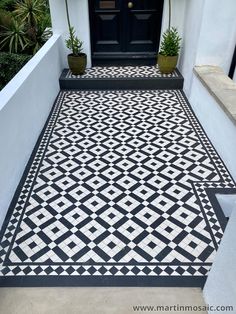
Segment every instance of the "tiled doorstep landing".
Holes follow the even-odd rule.
[[[0,257],[0,286],[180,286],[202,286],[210,269],[223,234],[226,220],[214,195],[216,191],[235,193],[235,184],[192,112],[182,92],[171,90],[155,91],[65,91],[60,93],[42,134],[37,144],[10,208],[2,234]]]
[[[85,75],[73,75],[67,68],[63,71],[59,81],[61,89],[72,89],[81,90],[85,89],[94,90],[109,90],[114,89],[118,90],[137,89],[141,90],[148,89],[182,89],[184,80],[181,74],[177,69],[172,74],[162,74],[159,70],[157,66],[130,66],[120,67],[116,66],[102,67],[97,66],[86,70]]]

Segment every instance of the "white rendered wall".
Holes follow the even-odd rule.
[[[196,65],[216,65],[222,67],[227,75],[228,73],[235,45],[236,33],[236,25],[235,21],[236,9],[236,0],[228,0],[224,2],[212,0],[188,0],[186,4],[185,14],[184,37],[183,45],[180,60],[179,67],[185,79],[184,90],[189,97],[190,93],[193,76],[193,67]]]
[[[68,0],[69,11],[70,15],[71,25],[75,28],[77,36],[83,41],[84,52],[87,54],[88,62],[87,66],[90,67],[91,65],[91,55],[90,38],[89,15],[88,4],[88,0]],[[65,1],[63,0],[49,0],[50,5],[50,9],[52,21],[52,25],[54,34],[61,34],[64,39],[68,38],[68,27],[66,14]],[[67,60],[67,56],[69,52],[66,47],[63,41],[63,46],[61,51],[63,66],[68,68]]]
[[[202,17],[202,13],[204,5],[205,0],[188,0],[186,4],[185,12],[184,25],[184,33],[183,37],[181,54],[180,55],[179,68],[181,72],[184,77],[184,90],[188,96],[191,88],[193,72],[193,67],[195,66],[197,57],[199,36],[201,28]]]
[[[223,69],[226,74],[228,74],[234,50],[236,42],[236,25],[235,21],[236,19],[236,0],[228,0],[224,2],[224,5],[221,1],[209,0],[205,0],[202,22],[200,39],[198,45],[198,50],[196,62],[197,65],[215,65],[219,66]]]
[[[214,146],[228,168],[235,181],[236,179],[236,126],[229,118],[220,106],[207,90],[195,75],[193,77],[191,93],[189,96],[189,100],[194,111],[200,121],[200,122]]]
[[[218,251],[214,262],[203,291],[206,303],[215,306],[221,305],[222,306],[233,306],[235,311],[218,311],[219,314],[228,313],[235,314],[236,312],[236,250],[235,246],[236,240],[236,206],[235,206],[226,228],[221,244]],[[217,313],[215,312],[209,312],[209,314]]]
[[[218,312],[221,313],[236,313],[236,241],[236,196],[227,196],[222,194],[217,198],[225,211],[230,217],[227,227],[208,278],[204,290],[205,302],[213,306],[224,305],[230,305],[234,306],[234,312]],[[209,138],[226,165],[235,181],[236,179],[236,125],[232,122],[212,96],[195,75],[193,76],[191,92],[189,98],[192,107],[205,130]],[[216,312],[211,312],[208,314],[212,314]]]
[[[62,66],[59,53],[61,42],[60,37],[54,35],[26,65],[22,69],[0,93],[0,184],[0,229],[10,203],[36,142],[39,135],[43,127],[57,95],[59,91],[59,85],[58,80],[62,70]]]
[[[184,29],[185,13],[185,9],[187,4],[189,0],[172,0],[172,6],[171,25],[172,27],[176,27],[181,37],[183,37]],[[168,29],[169,21],[169,0],[164,0],[163,18],[162,21],[162,33]]]

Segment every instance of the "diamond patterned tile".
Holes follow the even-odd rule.
[[[120,67],[116,66],[102,67],[97,66],[87,69],[86,70],[85,74],[81,75],[73,75],[69,69],[66,75],[66,78],[82,78],[87,79],[96,78],[94,79],[110,78],[114,79],[115,78],[141,78],[146,77],[150,78],[161,77],[178,77],[178,75],[176,71],[170,74],[162,74],[158,68],[157,66],[128,66]],[[138,96],[140,97],[136,100],[138,101],[142,100],[142,96]]]
[[[51,285],[140,285],[139,277],[144,285],[185,285],[186,277],[193,286],[201,285],[209,271],[222,237],[226,221],[212,196],[213,190],[235,191],[235,184],[220,158],[209,141],[181,92],[173,91],[99,91],[61,92],[52,112],[41,139],[32,156],[29,169],[24,175],[24,183],[18,189],[2,230],[0,256],[0,285],[44,285],[48,279]],[[159,75],[155,71],[151,72],[145,67],[139,69],[140,73],[127,67],[127,71],[121,75]],[[114,67],[111,72],[101,71],[95,68],[93,74],[88,71],[87,76],[120,75],[120,70]]]

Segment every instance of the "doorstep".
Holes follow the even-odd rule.
[[[180,72],[176,69],[172,74],[162,74],[159,70],[157,66],[127,66],[121,67],[117,66],[101,67],[98,66],[87,69],[84,75],[79,75],[77,76],[72,74],[69,69],[64,69],[59,80],[61,89],[71,90],[75,89],[80,90],[84,89],[89,90],[111,90],[132,89],[141,90],[154,89],[152,90],[161,89],[182,89],[183,85],[184,79]]]

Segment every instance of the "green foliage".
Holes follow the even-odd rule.
[[[21,23],[14,19],[13,18],[9,26],[4,26],[0,37],[1,39],[0,44],[0,48],[3,49],[4,47],[8,47],[9,52],[12,53],[17,53],[21,51],[24,51],[28,44],[28,40],[26,36],[25,31],[24,24]]]
[[[18,18],[29,25],[29,27],[36,27],[37,24],[41,19],[45,11],[45,1],[41,0],[18,0],[16,4],[16,9],[15,7],[14,13],[17,17]]]
[[[41,48],[51,35],[51,30],[50,28],[51,24],[48,0],[0,0],[0,88],[1,90],[32,56],[34,54]]]
[[[0,10],[4,10],[10,12],[12,12],[15,8],[16,0],[0,0]]]
[[[180,45],[181,39],[176,28],[173,27],[169,29],[163,34],[162,43],[161,41],[160,51],[159,53],[164,56],[177,56],[179,53],[180,49]]]
[[[37,40],[38,24],[41,20],[44,13],[44,2],[41,0],[18,0],[16,5],[16,9],[14,11],[14,15],[25,24],[26,31],[28,36],[31,43],[35,43],[35,46],[37,46]]]
[[[2,9],[0,9],[0,31],[2,31],[4,27],[9,27],[11,25],[12,21],[12,17],[11,13],[6,11]]]
[[[34,40],[29,42],[28,45],[28,52],[35,54],[43,45],[50,37],[52,34],[52,32],[50,28],[48,28],[48,24],[50,23],[50,17],[46,16],[44,16],[46,17],[39,22],[37,28],[36,36]]]
[[[51,30],[48,29],[51,25],[49,9],[47,0],[16,0],[15,3],[15,8],[13,12],[5,14],[7,11],[0,11],[0,50],[5,51],[19,53],[35,54],[49,38],[51,34]]]
[[[73,55],[76,56],[83,52],[83,42],[76,36],[74,27],[70,27],[69,30],[69,37],[66,41],[66,45],[68,49],[72,51]]]
[[[14,76],[29,60],[32,56],[26,55],[12,54],[10,53],[0,52],[0,91]]]

